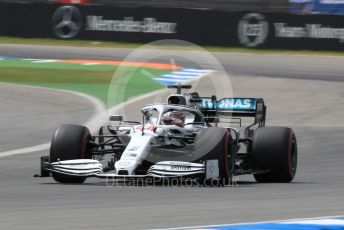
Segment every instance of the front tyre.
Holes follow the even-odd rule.
[[[92,157],[89,150],[87,147],[88,142],[91,140],[91,135],[89,129],[83,126],[77,125],[61,125],[55,132],[51,142],[50,155],[50,163],[60,161],[66,160],[81,159],[87,159]],[[62,183],[83,183],[86,179],[86,177],[70,176],[54,172],[52,172],[52,176],[55,181]]]
[[[218,185],[226,185],[231,184],[235,171],[235,157],[234,145],[233,140],[231,134],[227,129],[219,127],[211,127],[206,129],[201,129],[197,135],[195,140],[193,156],[196,160],[193,161],[195,162],[211,160],[218,160],[218,165],[219,173],[218,178],[214,178],[209,181],[204,181],[205,185],[209,184],[213,186]]]
[[[295,135],[291,128],[279,127],[262,127],[257,129],[253,137],[252,148],[252,163],[256,170],[269,170],[268,172],[259,174],[254,174],[254,177],[257,182],[265,183],[270,182],[285,182],[283,183],[291,182],[295,177],[297,166],[297,143]]]

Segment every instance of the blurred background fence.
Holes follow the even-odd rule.
[[[247,11],[270,12],[288,12],[289,5],[288,0],[88,0],[80,2],[87,2],[91,4],[104,5],[108,5],[126,7],[165,7],[197,9],[213,9],[231,11]],[[17,3],[47,3],[58,2],[54,0],[0,0],[0,2]],[[79,0],[71,0],[70,3],[77,2]],[[63,0],[59,2],[68,2]]]
[[[167,7],[187,8],[206,9],[213,9],[231,11],[247,11],[270,12],[288,12],[288,0],[147,0],[143,1],[137,0],[94,0],[91,2],[98,4],[105,4],[119,6],[144,6]]]

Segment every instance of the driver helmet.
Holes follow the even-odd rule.
[[[183,127],[184,125],[185,120],[185,116],[183,112],[181,111],[170,111],[165,114],[162,119],[163,124],[168,125],[175,125],[179,127]]]

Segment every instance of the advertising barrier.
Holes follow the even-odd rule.
[[[344,0],[289,0],[290,5],[290,9],[288,10],[292,13],[301,14],[329,14],[340,15],[344,15]]]
[[[270,49],[300,49],[323,50],[344,50],[344,21],[341,16],[333,15],[311,15],[279,14],[273,13],[265,14],[257,12],[234,12],[192,9],[115,7],[90,5],[29,4],[10,4],[0,3],[0,35],[3,36],[72,39],[79,39],[113,41],[145,43],[162,39],[181,39],[201,45],[208,45],[238,47],[250,47]]]

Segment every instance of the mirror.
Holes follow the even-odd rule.
[[[206,123],[219,123],[219,118],[217,117],[205,117],[204,119]]]

